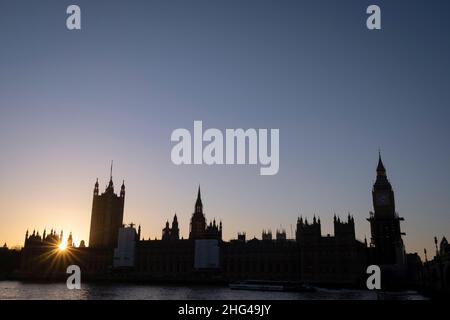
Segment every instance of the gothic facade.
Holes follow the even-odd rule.
[[[383,162],[379,156],[376,178],[372,191],[374,212],[370,213],[371,241],[360,241],[356,237],[354,216],[349,215],[344,218],[335,216],[333,220],[334,235],[322,235],[322,226],[320,218],[315,216],[310,220],[305,217],[298,217],[294,239],[287,238],[285,230],[277,230],[274,239],[270,230],[263,231],[261,239],[246,239],[245,233],[238,234],[237,238],[226,242],[222,238],[223,224],[214,219],[208,223],[204,211],[201,193],[199,188],[189,226],[189,236],[186,240],[180,236],[179,219],[175,213],[171,224],[167,221],[160,240],[141,239],[141,226],[132,238],[126,237],[133,243],[118,245],[118,233],[122,228],[125,188],[123,183],[119,195],[114,193],[112,174],[105,192],[100,194],[97,180],[94,188],[89,247],[73,245],[70,235],[66,254],[59,253],[61,266],[76,262],[86,274],[96,278],[127,278],[141,281],[213,281],[226,282],[248,279],[299,281],[314,284],[327,284],[343,286],[363,285],[366,278],[366,267],[370,264],[379,264],[387,271],[394,270],[420,277],[413,278],[421,280],[422,264],[418,254],[405,254],[399,217],[395,209],[394,191],[387,177]],[[40,261],[41,257],[56,249],[64,236],[52,230],[49,234],[40,235],[34,231],[30,236],[27,232],[22,253],[21,271],[41,270],[48,270],[48,264]],[[131,256],[133,264],[123,268],[112,268],[113,261],[122,261],[120,257],[114,257],[114,248],[124,248],[125,260]],[[449,252],[446,245],[442,252]]]

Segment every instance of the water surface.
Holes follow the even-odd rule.
[[[206,299],[221,300],[265,300],[272,299],[295,300],[369,300],[384,299],[407,300],[422,300],[426,298],[415,291],[409,291],[394,293],[384,293],[378,294],[374,292],[365,290],[332,290],[319,288],[316,292],[310,293],[280,292],[268,292],[252,291],[232,290],[227,287],[195,286],[183,286],[120,284],[98,284],[88,283],[82,284],[81,290],[69,290],[64,283],[25,283],[17,281],[0,281],[0,299],[32,299],[36,300],[45,299],[113,300],[136,299],[143,300],[202,300]]]

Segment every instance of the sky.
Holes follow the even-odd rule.
[[[223,220],[224,239],[236,238],[237,232],[247,232],[247,238],[260,237],[263,229],[285,228],[289,238],[294,234],[297,217],[321,216],[323,235],[333,234],[332,222],[334,213],[345,217],[349,211],[355,218],[357,239],[371,236],[367,218],[372,208],[371,190],[380,148],[388,176],[395,190],[397,210],[405,220],[402,226],[407,252],[434,252],[433,236],[450,236],[450,125],[450,80],[449,1],[444,1],[316,0],[300,1],[234,0],[82,1],[44,1],[0,0],[0,242],[10,246],[23,245],[25,230],[64,229],[66,237],[71,230],[76,242],[88,240],[93,188],[97,177],[103,189],[108,182],[110,162],[114,160],[113,177],[117,190],[124,178],[126,186],[124,222],[140,224],[144,238],[160,238],[163,225],[177,213],[182,236],[187,238],[198,186],[201,185],[204,208],[207,219]],[[276,176],[261,176],[256,165],[193,165],[175,166],[171,160],[171,132],[179,127],[193,131],[193,120],[202,120],[204,128],[276,128],[280,130],[280,169]],[[381,7],[382,30],[369,31],[366,27],[366,8],[373,3]],[[82,30],[70,31],[66,28],[66,9],[72,3],[81,7]]]

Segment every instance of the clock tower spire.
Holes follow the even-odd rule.
[[[377,174],[375,183],[374,183],[372,192],[373,204],[374,210],[377,215],[392,218],[395,216],[395,203],[394,192],[392,186],[387,177],[386,170],[381,157],[380,152],[379,154],[378,164],[376,170]]]
[[[381,153],[379,150],[379,158],[377,168],[377,175],[380,176],[386,176],[386,171],[383,163],[381,157]]]

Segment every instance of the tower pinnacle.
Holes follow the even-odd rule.
[[[110,175],[110,179],[112,182],[112,178],[113,166],[113,160],[111,160]]]
[[[114,191],[113,178],[112,171],[113,173],[113,160],[111,160],[110,175],[110,180],[108,185],[107,190]]]
[[[377,170],[377,175],[381,176],[385,176],[386,174],[386,170],[382,161],[381,157],[381,153],[379,150],[379,158],[377,167],[376,172]]]
[[[195,212],[203,212],[203,207],[201,198],[201,194],[200,185],[198,189],[198,194],[195,206]]]

